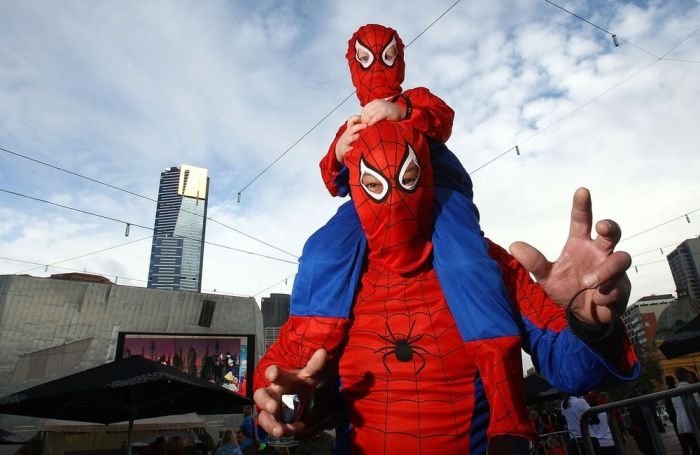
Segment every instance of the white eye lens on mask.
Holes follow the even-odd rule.
[[[390,67],[393,66],[394,63],[398,54],[397,46],[395,37],[393,37],[391,42],[386,46],[382,53],[382,59],[385,64]],[[393,55],[390,56],[388,52],[392,50],[392,47],[394,51]]]
[[[363,158],[360,161],[360,184],[365,192],[373,199],[377,201],[380,201],[384,199],[388,193],[389,189],[389,185],[387,179],[378,172],[369,167],[365,162]],[[370,175],[378,180],[382,187],[380,192],[373,191],[364,183],[363,176],[367,174]]]
[[[355,57],[362,67],[366,69],[371,66],[374,60],[374,56],[371,51],[361,44],[359,40],[355,40],[355,51],[356,49]],[[366,58],[360,58],[360,53],[365,53]]]
[[[416,187],[418,185],[421,173],[421,169],[414,151],[410,145],[407,145],[407,154],[401,167],[397,177],[398,182],[397,182],[400,187],[408,191],[413,191]],[[418,171],[413,179],[413,175],[408,183],[405,180],[405,175],[412,163],[416,165]]]

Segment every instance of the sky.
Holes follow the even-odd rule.
[[[146,286],[152,231],[137,226],[153,227],[160,171],[184,163],[210,170],[209,213],[203,269],[203,291],[256,297],[290,292],[304,241],[330,218],[343,200],[327,194],[317,168],[340,124],[359,111],[344,55],[349,37],[361,24],[379,23],[396,28],[406,44],[406,78],[403,88],[426,86],[450,105],[457,115],[448,145],[472,174],[482,228],[488,238],[505,247],[519,239],[538,247],[551,261],[557,257],[567,237],[571,199],[577,187],[591,189],[595,219],[614,218],[623,228],[621,247],[633,256],[631,303],[646,295],[676,293],[665,256],[684,240],[700,235],[700,34],[699,1],[563,1],[557,4],[579,18],[543,0],[492,1],[414,0],[405,2],[345,1],[78,1],[0,0],[0,274],[28,273],[37,277],[77,270],[101,274],[123,285]],[[61,208],[29,197],[76,209]]]

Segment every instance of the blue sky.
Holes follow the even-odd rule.
[[[454,1],[373,2],[179,1],[0,1],[0,147],[155,199],[162,168],[185,163],[210,169],[210,216],[235,230],[209,222],[207,241],[256,254],[210,245],[205,248],[203,290],[261,297],[273,292],[289,292],[304,240],[330,217],[342,201],[327,195],[316,166],[340,124],[360,108],[353,96],[250,185],[251,181],[353,91],[344,57],[348,38],[361,24],[376,22],[395,27],[408,44],[453,5]],[[579,185],[591,188],[596,219],[613,218],[621,222],[626,240],[620,245],[633,255],[633,298],[676,291],[664,255],[684,239],[700,235],[700,161],[698,157],[700,105],[700,3],[692,1],[570,1],[557,3],[621,38],[616,48],[609,35],[543,1],[459,2],[406,49],[407,75],[404,87],[427,86],[456,110],[454,134],[447,144],[474,173],[475,195],[486,235],[505,247],[515,240],[529,241],[554,259],[566,238],[571,197]],[[100,273],[127,285],[145,286],[150,248],[150,231],[132,227],[130,237],[124,237],[124,225],[0,192],[0,274],[31,270],[31,263],[56,265],[27,271],[39,277],[72,269]],[[156,204],[0,151],[0,188],[151,227]],[[287,255],[235,231],[251,235],[294,255]],[[482,167],[517,144],[522,156],[510,152]],[[235,196],[249,184],[238,203]]]

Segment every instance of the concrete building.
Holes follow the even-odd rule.
[[[253,367],[264,352],[262,315],[254,298],[149,289],[96,282],[89,282],[15,275],[0,276],[0,391],[2,396],[113,360],[130,337],[155,337],[161,340],[176,338],[215,340],[216,347],[206,348],[210,354],[227,349],[221,344],[233,339],[242,353],[244,344],[247,363],[242,369],[251,385]],[[160,349],[154,341],[148,341],[150,347],[132,352],[149,358],[161,354]],[[0,416],[0,428],[11,428],[11,416]]]
[[[684,296],[688,296],[691,302],[700,301],[700,237],[685,240],[667,256],[667,258],[679,297]]]
[[[147,287],[157,289],[201,291],[202,269],[208,198],[209,181],[206,169],[181,164],[181,168],[171,167],[164,170],[161,174],[160,184],[157,204]]]
[[[641,345],[653,342],[656,332],[659,318],[665,309],[677,300],[670,294],[645,296],[627,307],[622,317],[624,323],[633,342],[637,344]]]

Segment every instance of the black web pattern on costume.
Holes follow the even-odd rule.
[[[422,216],[432,216],[432,201],[424,202],[414,192],[396,187],[396,169],[391,169],[387,166],[375,170],[381,173],[391,186],[385,199],[379,202],[368,199],[358,204],[358,211],[364,211],[368,209],[373,215],[374,225],[367,227],[370,232],[384,231],[384,238],[378,243],[383,246],[399,247],[403,244],[413,241],[415,239],[407,239],[403,242],[391,243],[392,232],[397,224],[409,222],[414,222]],[[372,158],[376,155],[391,156],[388,162],[401,163],[407,152],[405,139],[399,136],[399,130],[392,130],[386,129],[382,131],[382,136],[363,134],[357,141],[355,148],[365,150],[362,155],[374,164],[378,161]],[[418,200],[420,213],[412,211],[400,219],[392,219],[393,211],[384,209],[384,203],[390,206],[405,204],[405,200]],[[354,191],[364,191],[359,182],[351,180],[350,184]],[[421,168],[421,180],[423,177],[425,163],[417,162]],[[416,207],[416,204],[407,204],[407,207]]]
[[[353,350],[357,359],[363,360],[372,374],[373,395],[370,399],[380,420],[371,426],[369,422],[362,422],[362,429],[385,434],[385,451],[391,451],[391,438],[402,437],[412,440],[417,453],[426,453],[425,448],[441,439],[441,446],[451,453],[466,453],[468,445],[469,421],[474,395],[472,386],[474,365],[465,355],[462,341],[450,312],[441,296],[434,294],[439,288],[435,274],[430,271],[406,280],[370,267],[365,276],[359,299],[353,311],[353,333],[345,350]],[[410,362],[402,363],[394,355],[388,358],[389,371],[383,365],[384,352],[376,352],[377,348],[388,345],[384,338],[407,336],[413,324],[415,335],[423,335],[415,344],[425,350],[422,354],[425,362],[415,356]],[[351,398],[361,398],[366,391],[362,389],[367,380],[366,375],[344,376],[344,393]],[[407,431],[393,421],[403,419],[415,426],[415,431]],[[410,415],[397,415],[397,409],[415,409]],[[390,397],[397,392],[397,387],[405,391],[401,397]]]
[[[386,30],[380,30],[384,33],[378,33],[379,29],[371,32],[373,42],[383,42],[382,47],[378,52],[361,39],[357,39],[365,48],[372,52],[374,61],[370,67],[366,68],[360,81],[361,88],[367,93],[384,93],[389,89],[393,88],[392,82],[397,83],[393,80],[388,81],[386,74],[388,68],[384,63],[382,59],[382,53],[391,42],[394,37],[393,33],[386,34]],[[399,55],[396,60],[403,57]],[[395,60],[394,65],[397,65]]]

